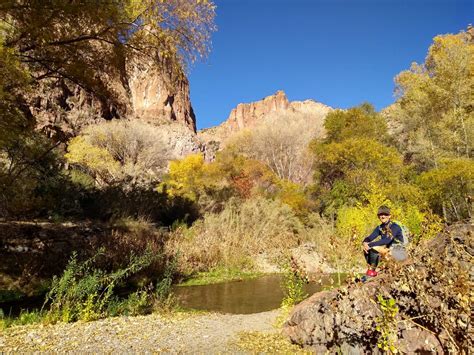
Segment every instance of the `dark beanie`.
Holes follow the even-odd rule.
[[[389,207],[388,207],[384,205],[383,205],[378,208],[377,216],[378,215],[384,214],[386,215],[390,215],[390,211]]]

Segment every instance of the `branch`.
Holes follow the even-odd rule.
[[[11,47],[13,46],[24,38],[28,35],[32,35],[32,32],[30,28],[28,28],[17,37],[16,39],[12,40],[6,42],[6,47]],[[49,22],[57,15],[58,11],[53,11],[49,17],[38,26],[38,28],[41,28],[45,27],[48,22]],[[9,23],[6,20],[2,19],[2,21]],[[32,37],[32,39],[37,39],[37,35],[36,37]],[[13,27],[15,25],[11,24],[9,24]]]
[[[108,26],[103,29],[103,30],[98,32],[94,34],[81,35],[81,36],[75,38],[59,40],[50,42],[45,44],[44,46],[61,46],[75,43],[85,41],[94,40],[103,41],[109,43],[114,43],[109,40],[109,41],[104,38],[100,37],[108,32],[108,31],[114,27]],[[33,44],[29,46],[21,49],[20,50],[20,54],[37,48],[39,44]]]

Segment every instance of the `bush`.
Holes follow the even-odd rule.
[[[155,126],[137,121],[114,121],[88,126],[82,134],[69,141],[68,152],[65,156],[69,163],[76,165],[88,172],[95,180],[97,184],[104,186],[112,185],[118,183],[129,186],[140,185],[148,185],[159,180],[165,169],[170,154],[167,150],[161,131]]]
[[[43,308],[47,305],[49,308],[46,316],[49,321],[57,321],[70,322],[80,320],[88,321],[104,317],[110,315],[115,308],[116,311],[118,301],[114,293],[115,288],[122,282],[129,277],[149,265],[157,257],[147,253],[140,257],[133,255],[130,257],[128,265],[125,268],[109,273],[100,269],[95,268],[94,264],[101,253],[83,262],[78,262],[75,253],[71,258],[61,277],[54,277]],[[138,293],[129,300],[129,304],[138,304],[142,308],[143,295]]]
[[[259,125],[252,130],[252,132],[246,131],[235,137],[229,145],[235,150],[248,158],[257,160],[266,164],[273,173],[281,179],[287,180],[305,185],[311,181],[313,165],[313,161],[308,148],[310,142],[314,137],[322,135],[321,116],[315,115],[286,112],[283,117],[276,113],[269,116],[264,123]]]
[[[283,268],[284,272],[283,277],[281,284],[282,289],[284,294],[284,298],[281,303],[281,306],[283,309],[292,307],[308,297],[308,294],[305,293],[303,286],[306,282],[305,277],[301,275],[297,270],[288,263],[286,263]]]
[[[0,309],[0,331],[9,327],[17,325],[27,325],[31,324],[40,323],[43,319],[44,315],[42,312],[34,311],[22,310],[17,318],[13,318],[15,317],[5,316],[3,313],[2,309]]]
[[[428,210],[423,210],[418,206],[408,202],[393,201],[387,198],[385,194],[376,185],[372,183],[371,190],[365,194],[366,203],[359,203],[354,206],[344,206],[338,210],[336,225],[338,240],[334,255],[339,259],[341,263],[348,265],[356,265],[363,259],[361,256],[361,241],[375,229],[380,223],[377,217],[377,210],[379,206],[386,205],[391,208],[392,221],[397,221],[407,227],[410,233],[410,246],[417,244],[421,238],[428,239],[436,235],[441,229],[441,224],[439,219]]]

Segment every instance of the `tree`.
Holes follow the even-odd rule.
[[[313,161],[308,147],[311,140],[316,136],[322,134],[316,121],[321,118],[303,114],[286,113],[282,115],[271,116],[262,124],[258,126],[251,132],[244,132],[234,139],[230,145],[241,154],[249,158],[261,161],[267,165],[275,175],[282,179],[305,185],[309,184],[313,167]]]
[[[87,127],[82,134],[72,139],[69,144],[68,151],[65,156],[68,162],[89,173],[99,185],[106,185],[121,184],[129,187],[139,185],[150,184],[159,180],[166,168],[168,153],[160,130],[154,126],[136,121],[112,121]]]
[[[402,158],[395,148],[388,147],[379,142],[362,138],[350,138],[340,142],[324,143],[313,143],[313,150],[316,159],[315,182],[322,197],[323,209],[333,212],[343,205],[352,205],[359,201],[364,200],[365,193],[371,189],[371,185],[376,182],[386,193],[403,184],[403,176],[404,170]]]
[[[211,1],[203,0],[190,1],[184,0],[171,0],[167,1],[141,0],[46,2],[39,0],[22,1],[18,0],[6,0],[0,6],[0,40],[28,69],[34,81],[49,79],[65,79],[78,85],[96,97],[105,104],[113,104],[120,110],[119,94],[108,84],[108,78],[112,75],[123,79],[127,64],[137,59],[144,64],[148,62],[159,63],[178,76],[183,74],[182,69],[198,57],[205,56],[209,49],[210,34],[213,30],[214,6]]]
[[[181,196],[190,200],[196,202],[204,192],[208,179],[206,179],[206,167],[203,156],[200,154],[191,154],[181,160],[170,161],[168,174],[165,176],[164,181],[161,185],[161,189],[165,190],[171,196]]]
[[[49,86],[68,84],[81,89],[102,105],[102,117],[109,119],[118,115],[126,109],[123,93],[128,88],[125,77],[128,66],[138,63],[142,66],[153,65],[167,71],[171,79],[181,79],[188,64],[208,53],[210,33],[214,30],[214,6],[211,1],[203,0],[189,1],[185,0],[155,1],[149,0],[75,1],[5,0],[0,3],[0,214],[10,213],[14,196],[27,202],[33,201],[39,186],[49,179],[56,179],[61,163],[53,152],[60,142],[51,142],[35,130],[35,119],[27,97]],[[111,77],[122,80],[123,90],[118,90],[112,83]]]
[[[443,213],[445,218],[450,221],[457,221],[472,217],[472,204],[474,185],[474,163],[471,159],[461,158],[456,159],[444,159],[439,162],[439,167],[428,171],[421,174],[418,179],[418,183],[424,192],[433,210],[439,213]]]
[[[0,38],[0,216],[30,211],[36,208],[37,190],[58,170],[55,162],[57,158],[54,151],[55,146],[35,130],[28,112],[28,107],[18,94],[28,88],[29,78],[28,73],[21,65],[13,50],[5,47]]]
[[[367,102],[362,105],[345,110],[336,110],[328,114],[325,120],[324,125],[326,132],[325,142],[339,142],[343,140],[356,137],[361,138],[365,138],[382,142],[387,142],[389,139],[386,120],[381,115],[377,113],[372,105]]]
[[[398,99],[389,116],[395,128],[395,134],[401,147],[407,156],[411,156],[419,165],[421,169],[425,169],[438,166],[438,161],[443,157],[464,157],[469,158],[473,155],[471,143],[474,135],[474,97],[472,93],[474,82],[474,44],[469,33],[462,32],[456,35],[445,35],[435,37],[424,64],[413,63],[410,69],[402,72],[395,78],[396,92]]]

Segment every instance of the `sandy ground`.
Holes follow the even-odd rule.
[[[170,317],[154,314],[146,316],[110,318],[86,323],[81,322],[68,324],[19,326],[10,328],[0,333],[0,352],[31,352],[35,351],[50,352],[63,352],[67,351],[103,353],[128,353],[132,352],[159,353],[207,353],[231,353],[242,352],[235,343],[241,331],[256,331],[268,333],[276,333],[280,332],[273,325],[280,310],[275,310],[267,312],[245,315],[218,314],[214,313],[174,315]]]

